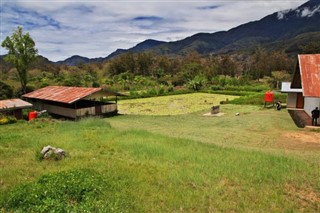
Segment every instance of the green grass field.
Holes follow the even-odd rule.
[[[20,122],[0,127],[1,181],[0,205],[3,212],[46,212],[55,210],[57,212],[215,212],[320,212],[320,144],[311,139],[320,135],[318,131],[301,130],[296,128],[285,110],[279,111],[253,106],[221,105],[221,111],[226,115],[219,117],[206,117],[202,115],[210,110],[204,109],[186,114],[172,115],[123,115],[102,119],[85,119],[78,122],[41,119],[31,122]],[[48,144],[65,149],[69,157],[59,161],[38,161],[35,153]],[[119,101],[119,108],[126,107],[127,102]],[[158,98],[153,98],[154,102],[158,102]],[[241,116],[234,116],[237,111]]]
[[[173,95],[167,96],[163,96],[155,98],[147,98],[127,100],[121,100],[119,106],[119,114],[127,114],[150,115],[173,115],[186,114],[201,110],[210,109],[210,107],[214,105],[219,105],[220,101],[233,100],[238,96],[232,96],[216,94],[200,93],[195,93],[193,94]]]

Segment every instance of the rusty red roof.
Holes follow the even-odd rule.
[[[19,109],[32,107],[33,105],[27,102],[20,99],[9,99],[5,100],[0,100],[0,111],[2,111],[14,109]]]
[[[307,97],[320,97],[320,54],[306,54],[302,55],[299,55],[299,63],[301,79],[301,84],[303,91],[303,95]]]
[[[78,100],[82,99],[90,95],[100,91],[103,89],[101,88],[93,88],[77,87],[55,86],[49,86],[42,88],[29,93],[23,95],[23,97],[33,99],[45,100],[50,101],[65,103],[69,104],[73,103]]]

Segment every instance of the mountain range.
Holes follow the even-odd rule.
[[[223,54],[250,52],[259,46],[271,50],[284,50],[289,54],[298,54],[300,46],[304,46],[311,41],[318,42],[320,39],[320,0],[310,0],[297,8],[276,12],[261,19],[238,26],[227,31],[223,31],[212,33],[199,33],[178,41],[170,42],[159,41],[150,39],[144,41],[129,49],[119,49],[104,58],[88,58],[80,56],[73,56],[65,60],[56,62],[58,64],[75,65],[80,63],[101,62],[112,58],[127,52],[137,53],[146,51],[163,55],[172,56],[185,55],[190,52],[197,52],[202,55]]]
[[[260,20],[247,23],[231,29],[228,31],[222,31],[214,33],[199,33],[178,41],[172,42],[164,42],[152,40],[147,40],[138,44],[134,47],[127,50],[117,50],[105,59],[109,59],[119,54],[127,52],[133,52],[150,51],[158,54],[171,55],[184,55],[191,51],[195,51],[201,54],[208,54],[231,53],[253,49],[258,46],[262,46],[268,49],[285,49],[288,53],[298,51],[297,47],[311,41],[319,41],[320,35],[320,0],[311,0],[295,9],[276,12],[263,18]]]

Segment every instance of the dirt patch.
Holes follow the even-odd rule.
[[[280,146],[285,147],[291,149],[319,149],[320,151],[320,134],[315,132],[289,132],[291,133],[286,133],[282,136],[281,141],[279,144]]]
[[[308,206],[313,205],[317,208],[316,209],[320,207],[320,195],[316,193],[312,187],[307,187],[303,189],[295,188],[297,187],[287,184],[285,187],[285,192],[290,198],[291,199],[299,203],[302,208],[302,209]]]

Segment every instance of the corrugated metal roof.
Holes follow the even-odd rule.
[[[307,54],[303,55],[299,55],[299,63],[301,79],[302,87],[303,91],[303,95],[307,97],[320,97],[320,54]]]
[[[27,102],[20,99],[9,99],[5,100],[0,100],[0,111],[2,111],[10,109],[19,109],[32,107],[33,105]]]
[[[294,92],[295,93],[299,92],[302,93],[302,89],[291,88],[291,82],[282,82],[281,88],[281,92],[288,93]]]
[[[36,90],[27,94],[23,95],[23,97],[33,99],[52,101],[70,104],[75,102],[76,101],[84,98],[90,95],[102,90],[102,88],[91,88],[77,87],[55,86],[47,86],[47,87]]]

